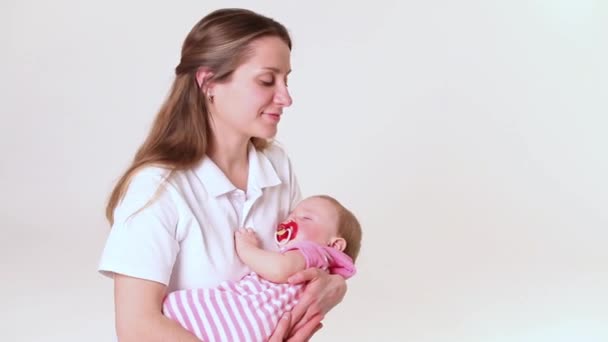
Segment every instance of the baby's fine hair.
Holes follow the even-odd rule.
[[[326,195],[315,195],[314,197],[325,199],[333,204],[337,209],[339,214],[338,223],[338,235],[346,240],[346,246],[344,253],[351,257],[354,263],[360,251],[362,236],[362,231],[360,223],[354,214],[333,197]]]

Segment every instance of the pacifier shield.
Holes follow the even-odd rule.
[[[296,237],[298,230],[298,224],[294,221],[287,221],[289,222],[280,223],[277,227],[275,235],[275,240],[279,245],[283,245],[292,240]]]

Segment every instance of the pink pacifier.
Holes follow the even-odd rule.
[[[298,226],[296,222],[292,220],[284,223],[280,223],[276,228],[275,239],[276,243],[280,246],[283,246],[296,237],[298,230]]]

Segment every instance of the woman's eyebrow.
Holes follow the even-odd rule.
[[[279,73],[280,75],[281,71],[279,68],[273,67],[264,67],[261,69],[267,70],[274,71],[272,72]],[[286,72],[286,76],[287,75],[292,71],[291,69]]]

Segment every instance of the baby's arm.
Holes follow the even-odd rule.
[[[286,283],[288,278],[292,275],[306,268],[306,262],[304,256],[297,250],[287,252],[283,254],[262,249],[259,241],[255,233],[250,229],[240,229],[235,234],[235,240],[236,250],[242,261],[256,273],[265,279],[277,283]]]

